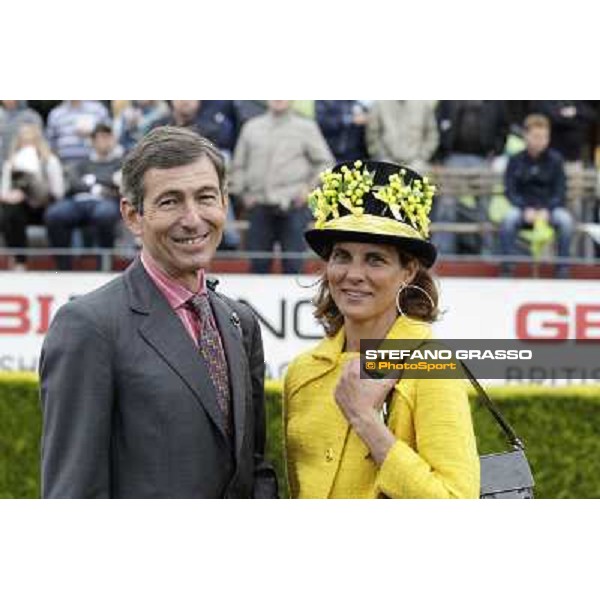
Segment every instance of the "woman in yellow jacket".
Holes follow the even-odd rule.
[[[428,270],[436,259],[436,249],[426,240],[434,187],[413,171],[387,162],[342,163],[321,176],[322,184],[308,199],[316,221],[314,228],[306,233],[307,242],[327,263],[315,302],[315,315],[324,325],[327,336],[316,348],[297,357],[288,368],[284,385],[284,421],[288,478],[292,497],[309,498],[475,498],[479,496],[479,463],[466,389],[463,380],[431,379],[376,380],[360,377],[359,350],[361,339],[403,339],[426,340],[432,337],[430,325],[438,314],[438,294]],[[391,395],[387,420],[382,419],[382,409]]]

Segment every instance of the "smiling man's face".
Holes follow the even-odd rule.
[[[216,168],[208,157],[202,156],[191,164],[167,169],[151,168],[144,175],[144,192],[143,211],[141,215],[126,199],[122,203],[123,217],[130,230],[141,239],[144,251],[148,253],[166,273],[193,291],[197,283],[197,274],[200,269],[206,268],[212,259],[221,240],[226,218],[227,198],[222,195]]]

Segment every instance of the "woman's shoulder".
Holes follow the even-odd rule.
[[[463,379],[446,379],[429,377],[412,380],[411,392],[410,396],[414,410],[426,411],[430,419],[438,419],[467,422],[470,418],[469,389],[469,383]]]
[[[402,316],[397,318],[389,332],[387,337],[393,339],[422,339],[424,340],[433,338],[433,332],[431,324],[425,321],[405,316]]]
[[[315,361],[319,361],[319,357],[323,349],[326,349],[327,343],[326,345],[327,339],[324,339],[310,348],[295,356],[289,364],[286,371],[286,377],[293,377],[304,372],[306,369],[310,369],[312,365],[314,365]]]
[[[337,364],[337,359],[340,353],[339,340],[337,336],[333,338],[326,337],[314,346],[298,355],[292,360],[288,366],[284,379],[285,389],[289,391],[297,389],[309,381],[321,376],[321,374],[328,371]]]
[[[284,395],[287,401],[298,389],[304,385],[311,370],[314,360],[312,353],[314,348],[297,355],[290,363],[285,372],[283,383]]]

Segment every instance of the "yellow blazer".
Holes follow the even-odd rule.
[[[368,448],[350,427],[334,399],[334,390],[344,364],[359,353],[343,353],[345,335],[343,327],[335,337],[325,339],[313,349],[298,356],[288,368],[284,383],[284,425],[288,481],[292,498],[475,498],[479,496],[480,468],[465,382],[461,380],[403,379],[396,385],[391,404],[388,426],[397,439],[380,467],[370,458]],[[432,336],[429,324],[402,316],[398,318],[388,334],[387,339],[428,339]]]

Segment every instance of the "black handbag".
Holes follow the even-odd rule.
[[[480,491],[480,499],[533,499],[534,479],[525,452],[524,444],[518,437],[513,429],[504,418],[498,408],[489,397],[483,388],[465,364],[461,361],[462,368],[469,378],[484,406],[489,410],[504,433],[513,450],[508,452],[484,455],[480,457],[481,482]]]

